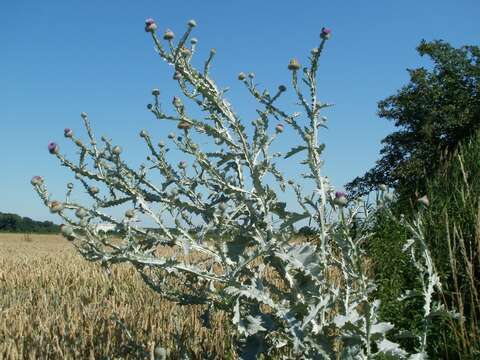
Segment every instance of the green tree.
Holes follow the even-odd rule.
[[[427,55],[434,63],[433,69],[420,68],[408,70],[411,81],[395,94],[378,103],[378,116],[393,121],[398,130],[392,133],[382,140],[381,158],[377,161],[376,165],[362,176],[356,178],[345,186],[353,196],[365,195],[382,184],[395,188],[402,195],[408,197],[425,191],[426,179],[432,175],[463,139],[471,137],[480,126],[480,105],[479,88],[480,66],[479,62],[480,48],[476,46],[464,46],[456,49],[444,41],[422,42],[416,49],[421,56]]]

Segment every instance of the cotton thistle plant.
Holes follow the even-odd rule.
[[[160,90],[152,90],[153,102],[147,107],[158,120],[176,122],[183,135],[171,133],[166,140],[186,156],[176,166],[166,157],[170,148],[163,141],[156,147],[149,133],[143,130],[140,135],[149,151],[148,164],[135,169],[122,160],[123,150],[104,136],[98,144],[86,112],[81,114],[89,142],[84,142],[69,129],[64,133],[80,153],[78,161],[68,160],[56,143],[50,143],[47,150],[69,169],[94,201],[93,207],[71,201],[69,188],[65,201],[52,200],[43,180],[34,177],[32,183],[43,202],[63,219],[62,232],[87,260],[100,262],[106,267],[124,261],[133,265],[146,283],[161,296],[181,304],[206,304],[205,326],[209,326],[209,314],[218,309],[227,312],[238,331],[238,353],[241,358],[254,358],[261,353],[268,355],[282,350],[301,359],[372,358],[380,354],[405,357],[405,352],[385,337],[392,324],[379,322],[377,315],[379,303],[370,298],[375,285],[367,278],[362,244],[369,238],[368,225],[373,210],[363,203],[350,201],[344,193],[336,192],[321,171],[323,146],[319,141],[319,131],[327,121],[319,113],[330,105],[317,100],[317,73],[320,56],[332,33],[330,29],[322,29],[318,46],[311,53],[305,68],[294,58],[286,66],[291,72],[291,87],[301,110],[291,114],[280,106],[279,101],[289,89],[281,84],[273,94],[254,83],[255,74],[239,73],[238,78],[258,104],[257,115],[249,132],[209,73],[216,51],[211,50],[201,70],[192,65],[197,39],[188,40],[197,22],[190,21],[184,34],[177,41],[173,31],[167,30],[159,38],[155,21],[147,18],[144,30],[151,35],[158,55],[171,66],[183,97],[173,97],[173,113],[167,113],[161,105]],[[295,180],[287,180],[279,169],[281,161],[301,156],[305,172]],[[280,155],[271,151],[271,145],[287,130],[298,137],[300,144]],[[295,225],[308,220],[317,235],[302,243],[295,240]],[[100,221],[114,225],[123,239],[114,241],[95,226]],[[282,192],[293,192],[300,211],[292,211],[282,199]],[[190,114],[182,99],[197,105],[206,116],[197,119]],[[216,147],[216,151],[203,151],[199,145],[199,139],[209,139]],[[149,217],[156,227],[142,227],[136,220],[138,214]],[[112,216],[108,210],[117,206],[130,207],[121,217]],[[182,255],[164,257],[159,250],[166,247],[178,249]],[[154,171],[163,178],[159,183],[148,177]],[[181,289],[170,281],[175,279],[183,284]]]

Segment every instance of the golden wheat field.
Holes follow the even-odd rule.
[[[179,306],[162,299],[144,284],[133,268],[126,265],[112,267],[112,275],[107,275],[99,265],[85,261],[63,237],[51,235],[0,234],[0,359],[130,359],[144,356],[154,359],[154,348],[159,344],[169,350],[169,358],[176,359],[184,345],[192,359],[220,359],[233,358],[233,335],[223,314],[217,312],[212,321],[212,330],[201,326],[202,306]]]

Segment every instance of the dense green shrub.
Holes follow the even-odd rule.
[[[59,226],[49,221],[35,221],[30,218],[26,217],[22,217],[18,215],[9,213],[0,213],[0,232],[9,232],[32,233],[59,233]]]
[[[480,314],[479,289],[480,273],[480,206],[479,202],[480,186],[480,134],[476,134],[459,145],[455,151],[445,157],[445,163],[435,176],[427,180],[428,196],[431,205],[423,210],[423,222],[426,241],[434,261],[434,265],[441,279],[443,292],[438,299],[449,309],[462,314],[458,319],[439,317],[431,319],[434,323],[429,334],[429,354],[434,358],[474,358],[480,354],[480,339],[478,321]],[[394,323],[397,328],[407,329],[414,333],[418,331],[422,318],[422,302],[414,298],[404,301],[397,300],[403,292],[418,286],[415,279],[415,272],[402,248],[410,236],[396,219],[403,215],[409,217],[415,204],[410,204],[399,194],[402,200],[393,202],[387,211],[379,213],[373,224],[374,230],[367,247],[372,263],[372,269],[378,285],[376,296],[382,301],[381,314],[382,320]],[[402,341],[406,349],[410,346],[408,338]]]

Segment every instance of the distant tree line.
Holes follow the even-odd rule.
[[[50,221],[35,221],[30,218],[26,217],[22,217],[16,214],[6,213],[0,213],[0,232],[9,232],[32,233],[57,233],[61,230],[59,226]]]

